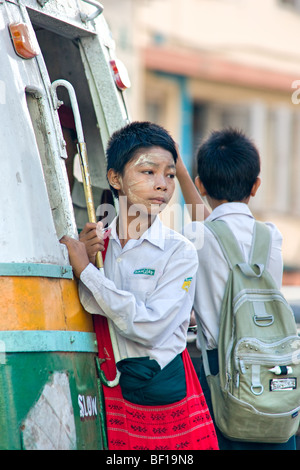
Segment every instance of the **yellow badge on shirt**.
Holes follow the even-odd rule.
[[[192,278],[193,277],[188,277],[190,278],[186,278],[184,281],[183,286],[182,284],[182,289],[184,289],[187,293],[189,289],[191,284]]]

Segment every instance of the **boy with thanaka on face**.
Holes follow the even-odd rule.
[[[99,230],[100,224],[87,224],[80,234],[80,241],[65,237],[61,240],[68,248],[70,261],[75,274],[80,280],[80,297],[83,305],[90,313],[104,315],[114,324],[120,357],[117,367],[120,372],[120,384],[124,398],[132,403],[151,406],[172,404],[186,398],[186,375],[181,353],[186,349],[187,332],[194,295],[194,278],[198,266],[197,255],[193,244],[180,234],[163,225],[158,215],[170,201],[175,188],[176,162],[178,157],[176,144],[167,131],[160,126],[147,122],[134,122],[114,133],[110,140],[107,149],[107,177],[112,191],[119,201],[118,215],[110,225],[109,241],[104,264],[105,276],[94,266],[96,253],[103,248],[103,237]],[[208,421],[212,423],[204,400],[201,405]]]

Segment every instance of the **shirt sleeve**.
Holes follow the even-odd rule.
[[[128,291],[117,289],[113,281],[108,279],[91,264],[81,273],[79,290],[81,302],[87,311],[94,314],[101,314],[112,320],[119,334],[133,341],[140,343],[149,348],[156,346],[163,342],[183,324],[187,327],[193,303],[195,285],[193,281],[198,265],[197,255],[193,246],[189,242],[181,244],[172,254],[154,290],[146,298],[145,302],[138,301],[134,294]]]
[[[281,289],[282,283],[283,270],[282,247],[282,243],[283,239],[282,235],[276,226],[272,222],[267,222],[268,227],[270,228],[272,239],[272,248],[270,252],[269,262],[267,268],[269,272],[272,276],[276,284],[278,289]]]

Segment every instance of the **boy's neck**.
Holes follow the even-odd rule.
[[[155,216],[147,214],[143,214],[139,213],[138,215],[130,216],[128,215],[128,211],[123,211],[120,206],[120,209],[117,221],[117,232],[122,249],[130,239],[139,239],[148,229],[152,224],[154,222]]]
[[[219,206],[226,203],[227,203],[231,202],[227,200],[219,200],[208,197],[207,198],[208,202],[212,210],[216,209]],[[230,201],[233,203],[237,202],[240,203],[248,204],[250,198],[248,197],[243,200],[239,201]]]

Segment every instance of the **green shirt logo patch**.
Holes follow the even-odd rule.
[[[147,268],[143,268],[141,269],[136,270],[135,269],[134,274],[142,274],[152,276],[154,276],[155,272],[155,270],[153,269]]]

